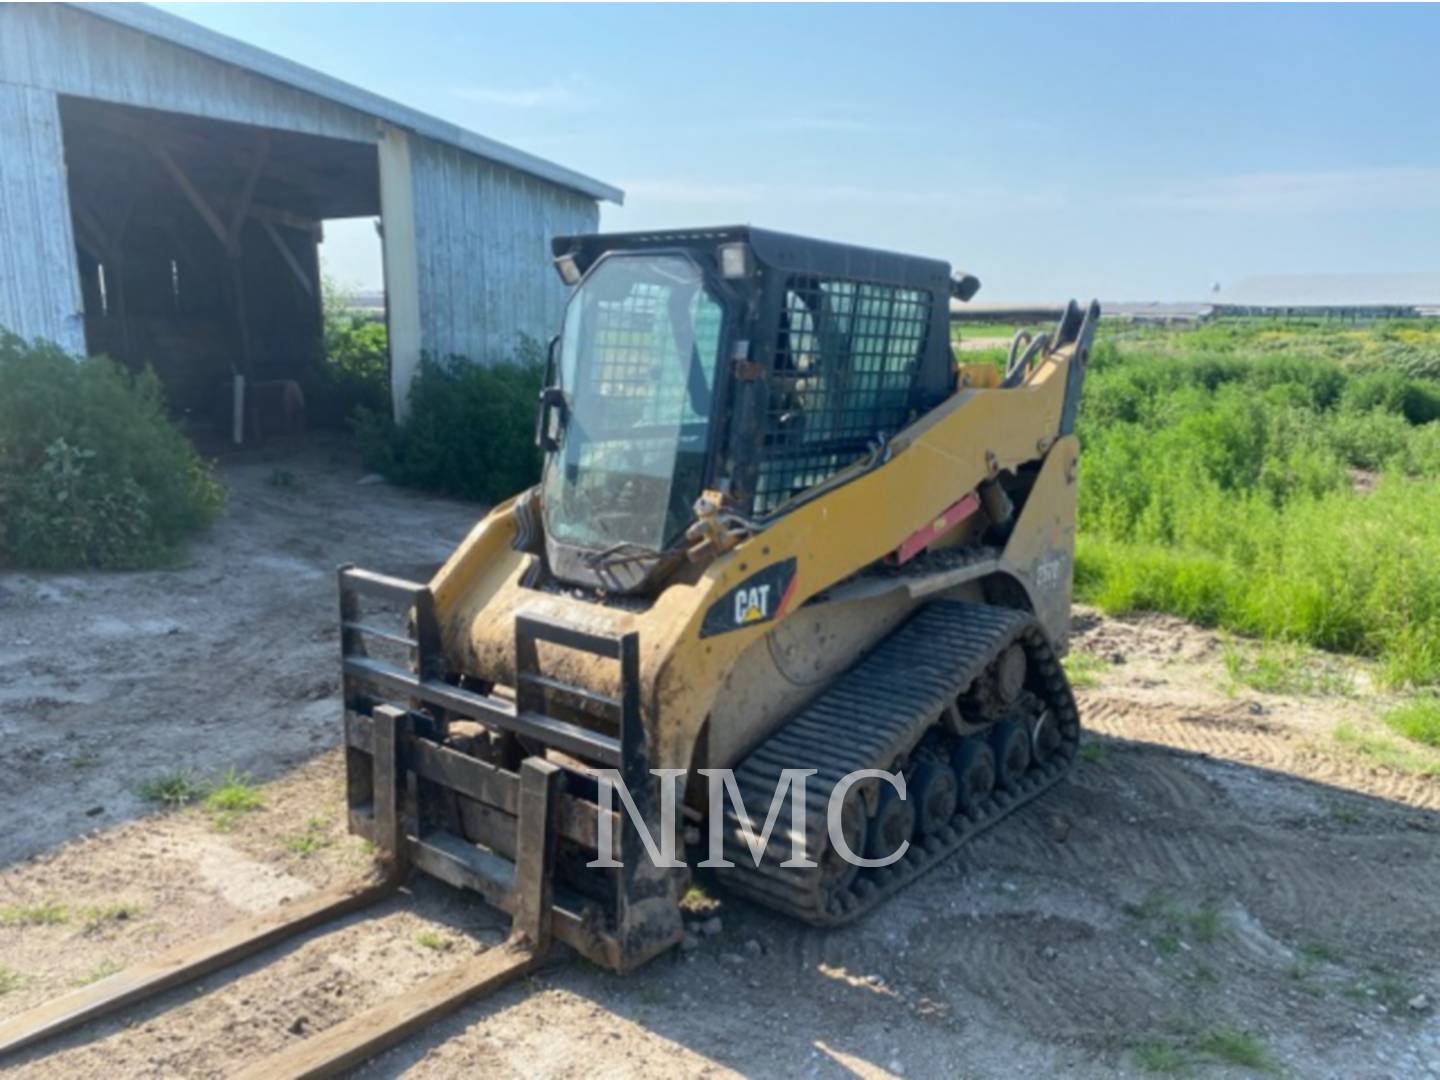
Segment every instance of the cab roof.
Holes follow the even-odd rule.
[[[712,251],[722,244],[744,241],[749,244],[759,264],[785,273],[863,281],[947,293],[950,287],[951,265],[945,261],[895,253],[743,225],[557,236],[551,241],[554,256],[571,255],[582,273],[604,254],[616,251],[683,249]]]

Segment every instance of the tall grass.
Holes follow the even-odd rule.
[[[1162,610],[1243,633],[1381,658],[1381,676],[1392,685],[1440,682],[1440,410],[1440,326],[1407,323],[1341,330],[1249,323],[1181,333],[1126,335],[1098,347],[1080,422],[1084,446],[1076,581],[1079,595],[1109,611]]]

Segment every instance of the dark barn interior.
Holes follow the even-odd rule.
[[[320,394],[323,333],[318,247],[325,219],[376,216],[381,212],[376,146],[62,96],[61,111],[74,230],[78,248],[87,350],[106,353],[134,368],[152,367],[163,381],[172,410],[197,429],[211,428],[233,440],[298,431],[305,425],[305,399]]]

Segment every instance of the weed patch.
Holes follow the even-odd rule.
[[[199,802],[216,828],[222,832],[233,828],[242,815],[262,809],[265,805],[263,796],[247,775],[232,768],[219,776],[203,779],[189,772],[167,773],[140,784],[138,792],[143,799],[175,809]]]
[[[1440,749],[1440,699],[1430,696],[1418,698],[1384,714],[1382,720],[1391,730],[1409,740],[1430,747]]]
[[[449,951],[453,946],[451,939],[437,932],[428,930],[416,933],[414,940],[417,944],[424,948],[435,951]]]
[[[1222,642],[1224,662],[1232,693],[1239,687],[1244,686],[1264,693],[1337,696],[1348,696],[1354,693],[1354,676],[1335,659],[1322,656],[1304,646],[1283,642],[1240,643],[1228,635]]]
[[[1349,826],[1358,825],[1364,819],[1362,814],[1354,808],[1344,805],[1331,807],[1331,818],[1338,824]]]
[[[1334,728],[1333,737],[1337,745],[1345,751],[1396,771],[1421,776],[1440,776],[1440,755],[1425,748],[1398,741],[1384,734],[1367,729],[1350,722],[1342,722]]]
[[[1419,1015],[1409,1008],[1409,1003],[1419,992],[1416,984],[1408,979],[1386,971],[1377,971],[1370,977],[1355,981],[1345,988],[1344,995],[1357,1004],[1379,1006],[1390,1018],[1414,1017]]]
[[[121,902],[73,907],[53,900],[38,902],[0,907],[0,926],[15,927],[64,925],[74,921],[78,923],[82,932],[91,933],[107,925],[136,917],[142,910],[138,904]]]
[[[0,926],[14,927],[59,925],[68,922],[70,915],[69,908],[58,902],[49,900],[34,903],[13,905],[0,908]]]
[[[204,796],[206,789],[204,784],[189,773],[175,772],[157,776],[140,784],[136,792],[147,802],[158,803],[171,808],[177,808],[198,800]]]
[[[204,808],[210,816],[213,824],[219,831],[227,831],[233,827],[242,815],[262,809],[265,805],[263,797],[247,776],[232,769],[223,775],[205,797]]]
[[[1210,905],[1204,905],[1187,916],[1185,921],[1194,940],[1202,944],[1212,943],[1220,936],[1223,926],[1218,910]]]
[[[1062,663],[1072,688],[1078,690],[1096,689],[1101,683],[1104,675],[1111,667],[1109,663],[1093,654],[1077,650],[1064,657]]]
[[[1079,748],[1079,756],[1083,762],[1099,766],[1104,766],[1108,764],[1108,751],[1104,744],[1086,739]]]
[[[0,997],[23,987],[28,980],[24,975],[0,963]]]
[[[1170,1037],[1151,1037],[1133,1042],[1129,1049],[1136,1066],[1145,1072],[1163,1075],[1178,1075],[1200,1065],[1232,1065],[1267,1074],[1275,1073],[1277,1068],[1268,1050],[1259,1038],[1245,1031],[1227,1027],[1200,1031],[1182,1030]]]
[[[1275,1072],[1275,1066],[1267,1049],[1261,1040],[1251,1033],[1234,1029],[1218,1029],[1197,1036],[1192,1045],[1198,1054],[1219,1063],[1234,1065],[1265,1073]]]
[[[129,921],[139,916],[143,909],[139,904],[125,902],[116,902],[108,904],[85,906],[78,909],[76,913],[84,932],[92,933],[112,924]]]
[[[287,850],[302,857],[308,857],[329,846],[334,841],[329,834],[329,823],[324,817],[313,816],[307,820],[304,830],[287,838],[285,843]]]
[[[1212,944],[1222,936],[1224,925],[1218,908],[1208,902],[1189,910],[1161,893],[1156,891],[1137,904],[1126,905],[1123,910],[1132,917],[1152,925],[1156,928],[1153,940],[1154,948],[1163,955],[1170,955],[1180,950],[1183,942],[1191,941],[1204,945]]]
[[[1130,1051],[1137,1067],[1146,1072],[1161,1075],[1176,1075],[1186,1066],[1187,1059],[1180,1049],[1168,1042],[1158,1039],[1148,1039],[1135,1042],[1130,1046]]]
[[[1322,942],[1310,942],[1302,945],[1298,951],[1300,958],[1305,962],[1312,965],[1325,964],[1338,964],[1341,960],[1341,954],[1334,948]]]

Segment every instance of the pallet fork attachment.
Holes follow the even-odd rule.
[[[245,1068],[237,1075],[256,1078],[325,1077],[339,1073],[400,1042],[434,1020],[530,972],[544,960],[551,944],[549,899],[553,852],[550,824],[559,768],[534,758],[522,767],[520,815],[522,852],[515,876],[515,923],[509,940],[458,967],[431,977],[413,989]],[[398,708],[376,708],[373,730],[377,819],[376,840],[384,855],[387,876],[379,883],[321,894],[236,923],[205,939],[185,944],[86,987],[80,988],[0,1024],[0,1058],[207,975],[296,936],[393,896],[407,877],[409,845],[398,810],[396,734],[406,717]]]
[[[400,882],[393,876],[378,884],[337,892],[329,892],[232,924],[211,937],[183,944],[163,954],[40,1005],[0,1024],[0,1056],[13,1052],[209,974],[306,931],[369,906],[393,894]]]
[[[370,839],[381,856],[385,875],[378,883],[321,894],[233,924],[208,938],[193,941],[0,1023],[0,1067],[17,1051],[209,974],[394,895],[414,869],[475,892],[513,917],[508,941],[385,1002],[251,1065],[238,1075],[255,1078],[334,1076],[399,1043],[429,1023],[538,968],[558,939],[601,964],[623,971],[662,950],[678,937],[679,925],[657,927],[626,915],[634,870],[622,871],[608,918],[576,896],[557,897],[555,865],[559,840],[594,847],[601,829],[608,829],[618,851],[639,851],[632,822],[569,790],[575,774],[537,752],[524,757],[513,771],[458,752],[433,737],[431,708],[474,719],[587,761],[620,770],[643,806],[648,804],[646,758],[638,706],[638,642],[633,634],[616,640],[522,616],[517,622],[517,652],[533,657],[536,640],[587,650],[620,662],[624,694],[613,703],[619,730],[613,737],[546,716],[543,709],[546,690],[564,689],[534,672],[522,673],[514,704],[459,688],[439,678],[433,598],[424,586],[343,566],[340,571],[342,663],[350,830]],[[466,840],[428,820],[421,795],[424,784],[472,799],[513,823],[513,858]],[[411,613],[412,635],[396,635],[359,622],[359,593],[381,596]],[[365,655],[365,638],[380,638],[413,651],[408,670]]]
[[[379,1053],[399,1043],[440,1018],[534,970],[544,958],[542,953],[513,939],[453,969],[434,976],[413,989],[308,1038],[237,1073],[237,1080],[266,1080],[332,1077],[357,1066]]]

